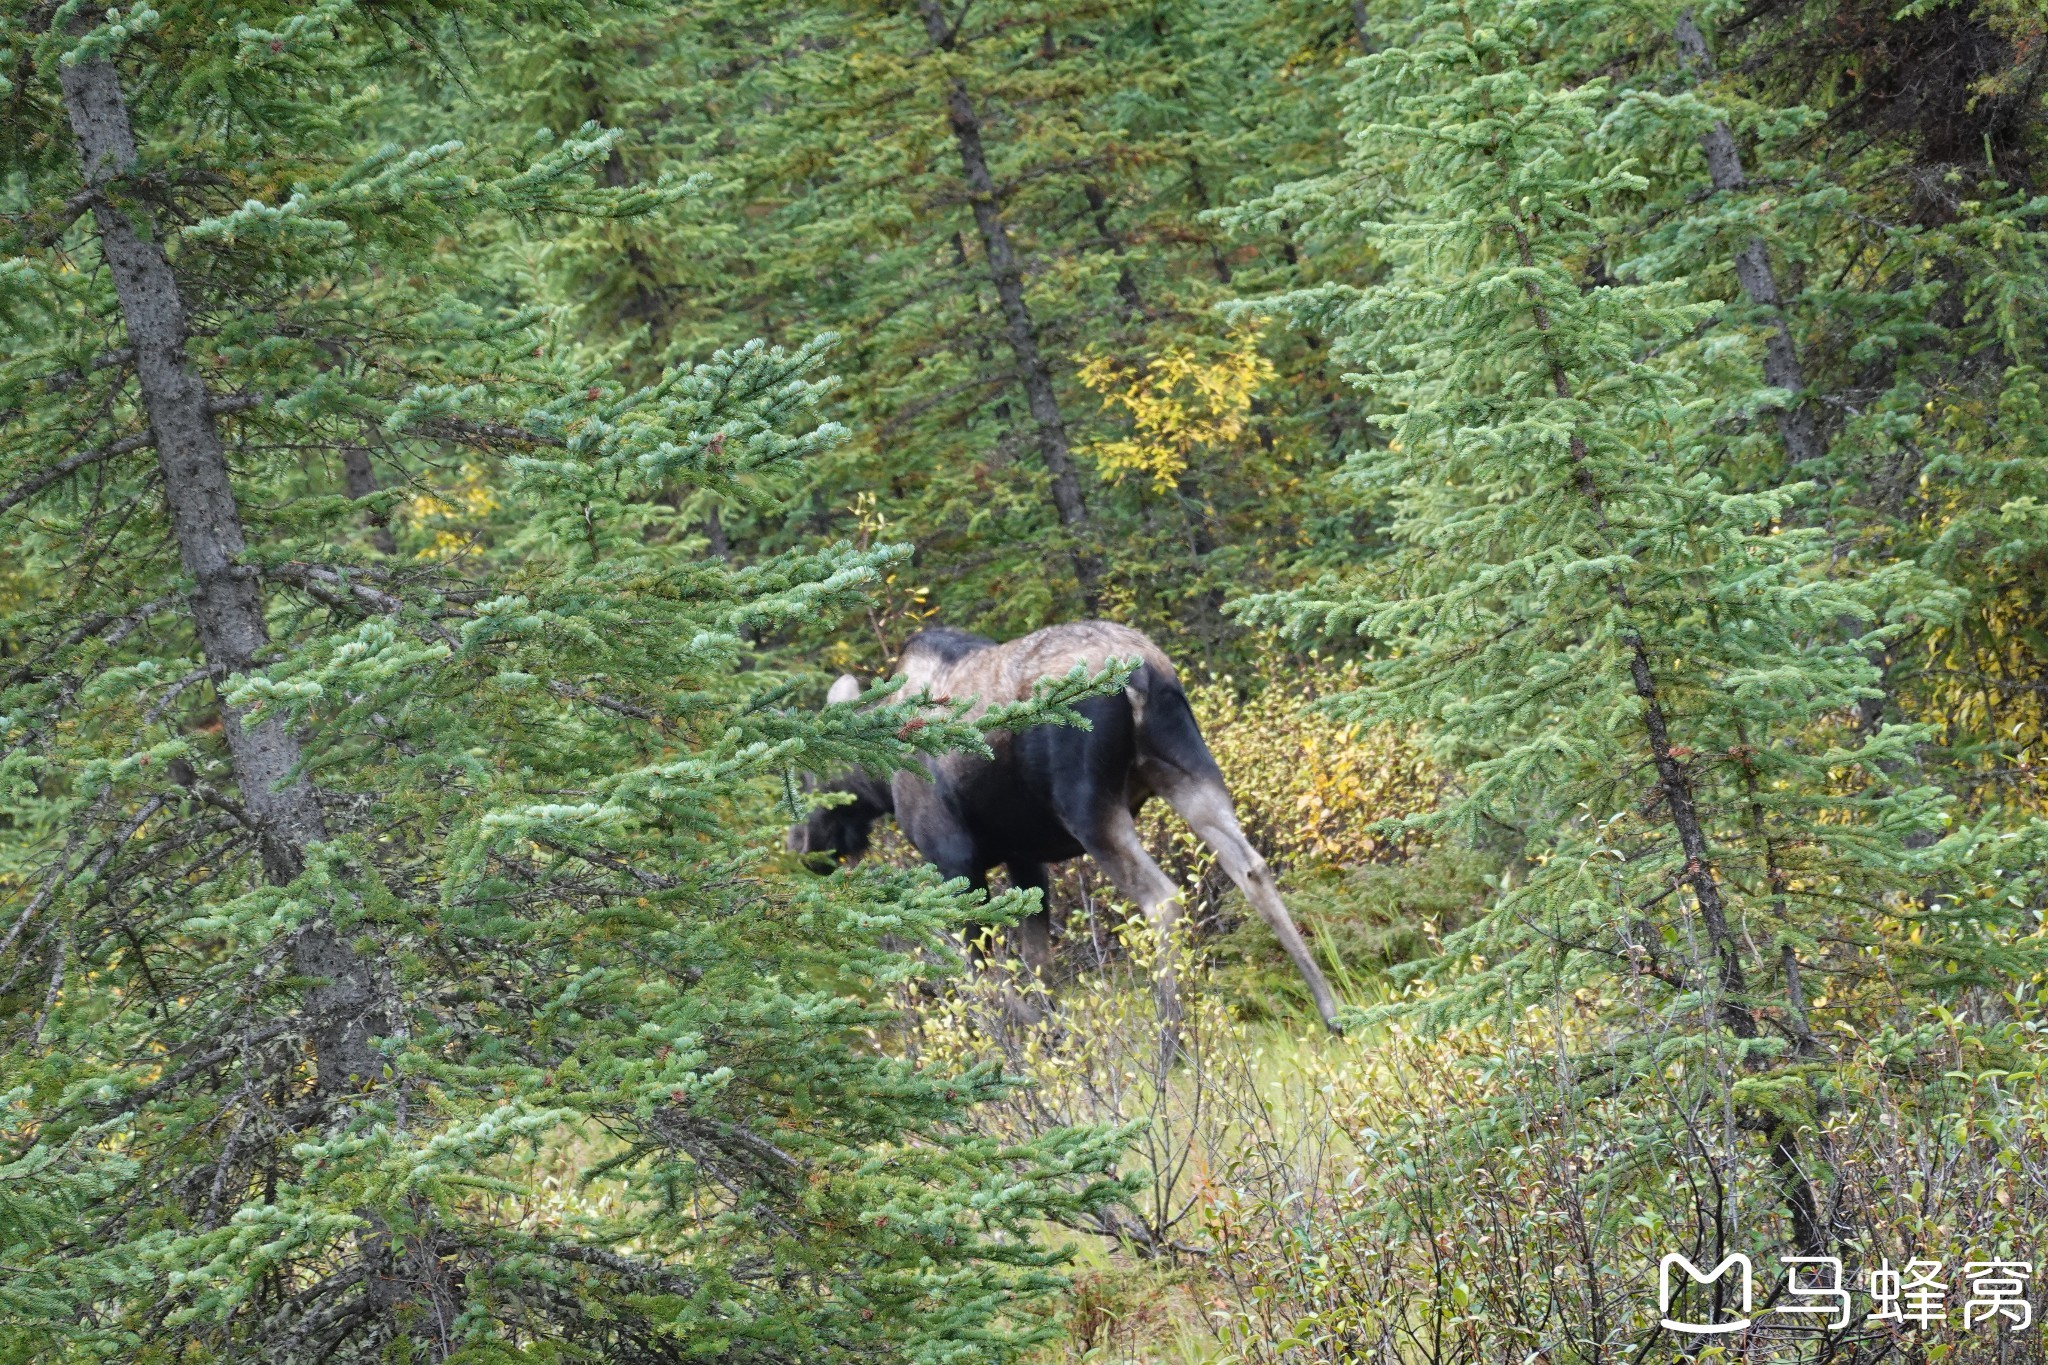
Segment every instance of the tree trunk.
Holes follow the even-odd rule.
[[[351,499],[361,500],[377,492],[380,486],[367,448],[352,444],[341,446],[347,493]],[[388,555],[396,553],[396,544],[385,513],[378,510],[369,514],[370,536],[373,545],[381,553]]]
[[[1755,1037],[1755,1021],[1744,1000],[1746,985],[1737,942],[1730,929],[1705,830],[1700,820],[1692,783],[1672,743],[1645,641],[1636,626],[1626,622],[1618,634],[1628,650],[1627,665],[1633,690],[1642,703],[1645,731],[1664,802],[1687,862],[1676,878],[1692,887],[1717,960],[1717,980],[1724,994],[1721,1007],[1724,1022],[1739,1038]],[[1543,339],[1553,394],[1569,402],[1575,393],[1570,378],[1551,346],[1549,313],[1534,282],[1524,282],[1537,332]],[[1603,495],[1588,467],[1588,449],[1583,435],[1574,430],[1567,443],[1579,490],[1591,505],[1601,531],[1610,530]],[[1533,265],[1532,249],[1523,230],[1513,229],[1523,267]],[[1610,591],[1624,612],[1633,609],[1625,584],[1610,579]]]
[[[1766,338],[1764,372],[1767,383],[1798,395],[1792,408],[1779,410],[1776,421],[1789,462],[1796,467],[1822,458],[1829,447],[1805,398],[1805,378],[1764,241],[1753,237],[1733,259],[1738,282],[1751,302],[1770,311],[1775,324]],[[1749,184],[1731,131],[1725,122],[1718,122],[1700,140],[1716,192],[1738,191]],[[1696,75],[1712,71],[1713,64],[1703,35],[1689,12],[1681,14],[1673,34],[1687,69]],[[1890,660],[1881,648],[1866,656],[1878,672],[1883,696],[1863,700],[1858,707],[1867,727],[1873,728],[1891,701]],[[1861,634],[1862,622],[1846,617],[1837,625],[1846,638]],[[1936,836],[1923,830],[1908,837],[1908,847],[1922,847]],[[1900,777],[1896,762],[1880,766],[1889,776]]]
[[[1200,166],[1191,156],[1187,163],[1190,192],[1198,218],[1213,206],[1202,179]],[[1221,284],[1228,286],[1233,283],[1233,273],[1223,251],[1213,235],[1207,239],[1211,264]]]
[[[971,277],[973,268],[965,247],[963,235],[956,229],[951,237],[956,263],[965,279]],[[992,368],[992,351],[987,337],[977,324],[974,336],[975,357],[985,370]],[[1004,430],[1004,441],[1009,438],[1012,411],[1006,394],[997,400],[993,410],[996,421]],[[973,302],[977,320],[986,316],[986,309],[977,285],[973,290]]]
[[[1813,414],[1804,397],[1805,378],[1767,250],[1762,238],[1752,238],[1733,258],[1737,280],[1752,303],[1769,311],[1774,324],[1766,339],[1764,374],[1769,385],[1796,394],[1792,407],[1779,410],[1776,421],[1790,462],[1796,465],[1819,459],[1826,449]],[[1717,122],[1701,139],[1713,187],[1718,192],[1740,191],[1748,184],[1731,129],[1725,122]],[[1712,69],[1704,38],[1688,12],[1675,25],[1675,39],[1688,68],[1697,73]]]
[[[667,308],[659,286],[654,283],[658,275],[653,262],[640,243],[629,235],[622,251],[634,283],[620,311],[621,321],[647,325],[651,343],[660,343],[665,329]],[[604,179],[607,186],[615,189],[624,187],[630,180],[621,153],[615,144],[604,163]],[[586,75],[583,86],[591,98],[587,119],[611,127],[609,114],[602,100],[598,98],[594,79]],[[587,63],[597,56],[585,45],[580,45],[580,59]]]
[[[1675,878],[1691,886],[1714,953],[1722,1024],[1739,1039],[1756,1038],[1757,1021],[1746,1000],[1747,984],[1738,941],[1730,925],[1691,778],[1673,744],[1645,641],[1631,624],[1619,632],[1628,652],[1627,664],[1633,689],[1643,707],[1643,721],[1661,794],[1686,862]],[[1802,1253],[1815,1254],[1824,1241],[1811,1188],[1799,1166],[1797,1137],[1790,1125],[1779,1121],[1771,1130],[1772,1160],[1778,1171],[1781,1197]],[[1568,444],[1580,485],[1604,531],[1608,525],[1602,495],[1586,465],[1587,451],[1582,435],[1574,432]],[[1553,392],[1561,399],[1571,399],[1572,385],[1559,360],[1550,352],[1549,365]],[[1787,990],[1802,1021],[1805,1014],[1795,965],[1788,953]],[[1533,283],[1528,284],[1537,330],[1547,338],[1550,320]],[[1527,237],[1515,230],[1524,266],[1532,261]],[[1624,610],[1630,605],[1625,588],[1616,583],[1611,590]],[[1767,862],[1774,858],[1767,839],[1764,844]]]
[[[132,128],[116,68],[103,58],[63,66],[62,89],[105,259],[115,287],[163,479],[166,503],[184,569],[193,581],[189,610],[202,651],[218,681],[249,667],[268,640],[255,574],[239,562],[246,546],[223,447],[205,388],[183,351],[189,328],[185,304],[159,238],[142,213],[143,232],[121,204],[121,179],[138,160]],[[381,1069],[370,1037],[382,1018],[370,965],[337,932],[324,914],[299,930],[292,943],[296,971],[314,982],[303,997],[323,1091],[354,1089]],[[222,703],[223,730],[245,809],[260,831],[265,875],[275,884],[287,884],[303,870],[306,848],[328,836],[311,784],[297,771],[301,757],[297,739],[275,718],[247,727],[239,710]]]
[[[729,539],[718,507],[714,504],[707,508],[704,518],[704,529],[710,554],[719,559],[730,561],[732,556]]]
[[[1101,239],[1118,259],[1118,275],[1115,287],[1125,309],[1126,321],[1144,316],[1142,297],[1125,257],[1125,246],[1112,227],[1108,215],[1106,198],[1098,185],[1091,181],[1085,184],[1084,191],[1092,219]]]
[[[1372,55],[1377,49],[1370,30],[1367,7],[1363,0],[1351,0],[1350,9],[1353,22],[1353,37],[1364,55]]]
[[[1738,1038],[1755,1037],[1755,1021],[1742,998],[1747,988],[1737,941],[1728,924],[1722,895],[1711,861],[1711,852],[1699,815],[1690,777],[1674,750],[1645,646],[1632,628],[1623,634],[1630,651],[1629,667],[1633,688],[1644,706],[1643,719],[1664,802],[1686,859],[1680,878],[1691,886],[1718,963],[1717,981],[1723,993],[1721,1008],[1723,1021]]]
[[[1070,443],[1049,368],[1038,345],[1037,329],[1024,298],[1022,272],[1002,217],[981,136],[980,121],[964,81],[956,76],[948,82],[947,114],[961,159],[975,219],[1003,315],[1006,337],[1016,357],[1029,411],[1035,423],[1039,452],[1051,479],[1052,498],[1061,524],[1073,532],[1087,523],[1087,513],[1072,461]],[[954,35],[937,0],[919,0],[918,9],[934,48],[951,50]],[[1084,598],[1094,610],[1096,569],[1091,557],[1077,550],[1074,562]]]

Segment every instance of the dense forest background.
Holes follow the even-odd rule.
[[[1837,1361],[2041,1360],[2041,1324],[1970,1320],[1971,1266],[2037,1261],[2048,1212],[2042,761],[2048,689],[2048,22],[2037,0],[1290,0],[488,3],[459,0],[0,0],[0,1361],[1604,1361],[1696,1353]],[[1347,1036],[1323,1038],[1276,946],[1170,819],[1144,825],[1197,911],[1182,1054],[1161,1060],[1147,977],[1157,948],[1084,864],[1052,888],[1062,956],[1048,997],[989,952],[1030,900],[945,886],[901,847],[824,877],[782,847],[816,774],[897,768],[1069,710],[1120,680],[1071,678],[977,721],[904,703],[820,709],[834,673],[882,677],[907,636],[934,620],[1003,637],[1089,615],[1140,626],[1175,656],[1246,820],[1349,1006]],[[1659,1329],[1658,1261],[1755,1258],[1756,1326],[1701,1346]],[[1942,1318],[1865,1318],[1871,1274],[1938,1260]],[[1791,1316],[1785,1256],[1838,1257],[1854,1320]],[[1699,1321],[1736,1312],[1725,1285],[1673,1305]]]

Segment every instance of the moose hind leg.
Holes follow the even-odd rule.
[[[1018,941],[1020,953],[1027,967],[1041,979],[1048,977],[1052,961],[1052,918],[1048,901],[1049,883],[1046,866],[1042,863],[1024,861],[1007,863],[1011,884],[1018,889],[1037,888],[1041,894],[1041,908],[1023,919],[1018,926]]]
[[[1238,823],[1230,795],[1220,778],[1191,774],[1160,764],[1166,770],[1147,773],[1162,796],[1216,854],[1224,869],[1273,932],[1307,984],[1322,1022],[1333,1032],[1341,1032],[1335,998],[1324,975],[1280,897],[1277,882],[1265,860],[1251,846]]]
[[[1155,970],[1155,991],[1161,1018],[1163,1055],[1170,1058],[1177,1049],[1181,1015],[1174,955],[1176,951],[1174,932],[1181,914],[1180,888],[1156,863],[1142,845],[1129,810],[1119,803],[1110,803],[1085,830],[1073,831],[1087,852],[1123,894],[1137,903],[1152,927],[1159,956]]]

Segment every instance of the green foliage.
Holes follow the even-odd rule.
[[[604,184],[618,135],[591,123],[558,140],[527,124],[442,135],[442,79],[461,85],[467,26],[516,35],[585,22],[598,11],[170,4],[129,16],[18,5],[6,136],[6,300],[17,339],[0,365],[8,519],[0,977],[9,1113],[0,1179],[4,1290],[8,1358],[971,1360],[1003,1358],[1044,1332],[1042,1297],[1061,1282],[1035,1228],[1113,1199],[1119,1133],[1077,1130],[999,1145],[965,1131],[968,1112],[1006,1087],[997,1073],[925,1071],[879,1048],[890,985],[950,969],[957,926],[1019,909],[970,905],[925,872],[816,880],[771,850],[799,768],[857,763],[881,770],[982,740],[975,724],[902,706],[811,714],[749,641],[858,609],[901,547],[815,546],[738,565],[697,555],[676,525],[684,494],[749,500],[846,436],[819,416],[823,341],[785,350],[751,342],[631,383],[459,243],[583,232],[671,211],[678,185]],[[198,372],[232,464],[232,500],[198,529],[168,520],[171,441],[152,422],[165,392],[124,337],[141,315],[100,255],[116,213],[162,241],[186,317],[169,362]],[[79,193],[78,104],[61,75],[110,59],[141,153],[100,198]],[[262,597],[246,664],[221,665],[195,558],[222,545]],[[1108,675],[1052,683],[1007,723],[1072,719],[1071,702],[1121,684]],[[371,1066],[338,1073],[334,996],[375,1036]],[[581,1216],[551,1211],[530,1172],[553,1154],[553,1179],[609,1195]],[[296,755],[281,783],[240,769],[257,741]],[[298,792],[318,803],[314,836],[271,818]]]
[[[1681,1085],[1719,1093],[1781,1152],[1798,1151],[1788,1124],[1829,1104],[1829,1071],[1888,1021],[2040,970],[2031,827],[1958,824],[1918,762],[1925,727],[1857,723],[1860,703],[1883,695],[1876,655],[1955,612],[1958,594],[1909,565],[1840,557],[1814,514],[1815,482],[1745,485],[1725,431],[1734,420],[1779,401],[1709,328],[1721,305],[1688,297],[1688,278],[1643,280],[1627,244],[1651,181],[1633,168],[1624,98],[1589,70],[1609,16],[1545,3],[1426,5],[1400,42],[1364,62],[1352,122],[1353,167],[1322,189],[1373,240],[1386,271],[1379,281],[1281,298],[1274,305],[1344,333],[1343,350],[1385,404],[1389,446],[1354,459],[1345,479],[1391,506],[1393,550],[1326,584],[1246,601],[1246,616],[1303,634],[1372,640],[1367,689],[1333,704],[1343,716],[1415,725],[1460,786],[1423,825],[1471,841],[1500,826],[1517,830],[1528,865],[1423,973],[1431,992],[1413,1006],[1438,1027],[1492,1016],[1503,1030],[1541,1002],[1589,1001],[1596,1026],[1559,1031],[1560,1105]],[[1787,1195],[1793,1245],[1823,1237],[1810,1202]],[[1931,1077],[1944,1064],[1932,1044],[1892,1052],[1892,1064]]]
[[[705,170],[720,222],[673,217],[661,236],[632,227],[609,245],[553,252],[557,289],[580,302],[600,335],[628,336],[645,322],[654,340],[634,364],[674,347],[841,332],[844,412],[854,434],[769,508],[691,504],[689,517],[743,556],[850,535],[865,516],[917,531],[907,583],[928,589],[927,606],[951,623],[1010,635],[1087,611],[1076,557],[1100,564],[1095,607],[1173,640],[1218,643],[1234,633],[1216,610],[1227,592],[1275,572],[1301,550],[1300,526],[1329,502],[1310,474],[1359,433],[1356,408],[1335,395],[1320,352],[1291,337],[1266,342],[1264,358],[1219,333],[1210,307],[1236,289],[1296,282],[1309,270],[1282,229],[1225,237],[1203,212],[1261,185],[1275,168],[1325,163],[1335,150],[1325,101],[1352,40],[1322,15],[1175,0],[1167,4],[940,6],[959,27],[946,51],[935,51],[919,5],[714,6],[622,39],[634,62],[600,62],[587,29],[515,57],[528,101],[586,118],[660,104],[619,152],[627,168]],[[1150,368],[1243,366],[1253,360],[1279,371],[1165,479],[1111,479],[1095,455],[1140,434],[1126,409],[1080,381],[1091,366],[1141,384]],[[947,109],[954,81],[967,93],[994,184],[993,203],[1021,265],[1021,295],[1075,468],[1083,518],[1071,524],[1057,507],[1030,400]],[[839,663],[880,669],[902,633]],[[647,268],[653,282],[629,300],[618,291]]]
[[[1605,1359],[1637,1342],[1642,1259],[1654,1244],[1896,1255],[1924,1235],[2009,1249],[2032,1233],[2041,946],[2048,258],[2048,23],[2033,2],[1356,0],[625,5],[0,3],[0,1097],[0,1358],[1001,1360],[1049,1338],[1062,1276],[1048,1224],[1167,1254],[1199,1239],[1242,1358]],[[820,666],[878,671],[927,619],[1008,635],[1087,613],[1138,624],[1173,651],[1249,829],[1354,1002],[1386,1002],[1363,1047],[1288,1039],[1294,985],[1257,922],[1206,946],[1184,1070],[1159,1073],[1142,945],[1090,930],[1096,971],[1026,1026],[1007,978],[951,981],[959,932],[1014,918],[1020,897],[975,902],[902,865],[814,878],[776,849],[809,772],[905,767],[1118,685],[1074,675],[1012,712],[809,706]],[[80,167],[106,71],[138,147]],[[1912,1183],[1917,1161],[2001,1196],[1983,1211]],[[1149,817],[1148,844],[1193,885],[1207,855]],[[180,517],[209,468],[230,491],[204,518]],[[1109,1350],[1107,1288],[1077,1330]],[[169,300],[130,268],[155,250]]]

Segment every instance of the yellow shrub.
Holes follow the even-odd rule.
[[[1353,865],[1398,857],[1413,844],[1414,835],[1393,837],[1373,830],[1374,823],[1426,811],[1433,803],[1439,779],[1409,736],[1392,726],[1364,726],[1340,722],[1315,709],[1318,699],[1359,687],[1357,666],[1313,659],[1305,670],[1283,661],[1269,664],[1250,680],[1225,677],[1191,685],[1188,694],[1204,736],[1236,800],[1239,818],[1251,840],[1274,862]],[[1183,874],[1207,868],[1207,855],[1187,827],[1157,803],[1140,823],[1147,845]],[[1249,681],[1248,696],[1240,700],[1240,681]]]
[[[400,506],[400,516],[406,523],[432,534],[432,543],[416,553],[419,559],[444,560],[463,554],[472,547],[490,515],[500,506],[491,488],[488,472],[478,465],[465,463],[457,480],[445,488],[419,491]]]
[[[1205,357],[1189,347],[1174,345],[1134,367],[1099,355],[1082,366],[1077,376],[1086,387],[1102,396],[1105,410],[1123,410],[1133,430],[1128,438],[1095,443],[1088,449],[1099,471],[1113,483],[1129,472],[1149,475],[1158,491],[1172,489],[1197,449],[1229,447],[1243,436],[1256,392],[1275,375],[1274,366],[1260,351],[1256,329],[1233,332],[1230,348],[1219,356]]]

